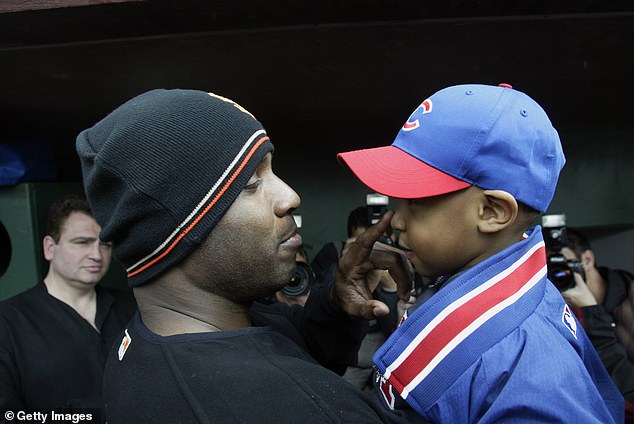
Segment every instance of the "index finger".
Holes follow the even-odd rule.
[[[397,286],[397,290],[399,297],[403,300],[407,300],[413,287],[414,279],[414,268],[410,261],[407,259],[403,250],[397,248],[377,241],[374,245],[370,260],[375,267],[382,269],[387,269]]]
[[[367,253],[373,249],[374,244],[384,232],[386,232],[390,225],[390,223],[393,213],[392,211],[387,211],[381,218],[378,222],[370,227],[360,235],[356,239],[356,243],[362,246],[363,250]]]
[[[368,260],[373,249],[374,244],[379,238],[389,227],[389,225],[393,212],[389,211],[379,220],[379,222],[372,226],[356,238],[354,242],[349,247],[345,255],[340,259],[339,263],[343,270],[349,270],[356,266],[360,265]]]

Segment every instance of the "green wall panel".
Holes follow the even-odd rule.
[[[568,225],[579,227],[630,227],[634,225],[634,128],[577,128],[559,130],[567,162],[562,172],[556,193],[549,211],[566,213]]]

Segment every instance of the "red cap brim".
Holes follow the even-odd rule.
[[[341,153],[337,155],[363,183],[376,192],[395,198],[421,198],[435,196],[459,190],[470,186],[471,184],[453,177],[428,165],[422,161],[394,146],[387,146]]]

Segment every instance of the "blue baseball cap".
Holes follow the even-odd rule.
[[[506,84],[498,86],[478,85],[461,85],[448,87],[434,94],[419,105],[402,127],[392,145],[382,147],[339,153],[338,157],[363,183],[376,192],[395,198],[423,198],[449,193],[474,185],[483,189],[507,191],[519,201],[541,212],[546,211],[554,195],[559,174],[566,161],[558,134],[544,110],[530,97]]]

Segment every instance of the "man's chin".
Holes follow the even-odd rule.
[[[296,268],[296,264],[297,263],[293,262],[292,266],[282,272],[279,273],[279,278],[276,279],[276,283],[272,283],[273,291],[268,295],[271,295],[283,289],[287,284],[291,282],[292,278],[295,276]]]

